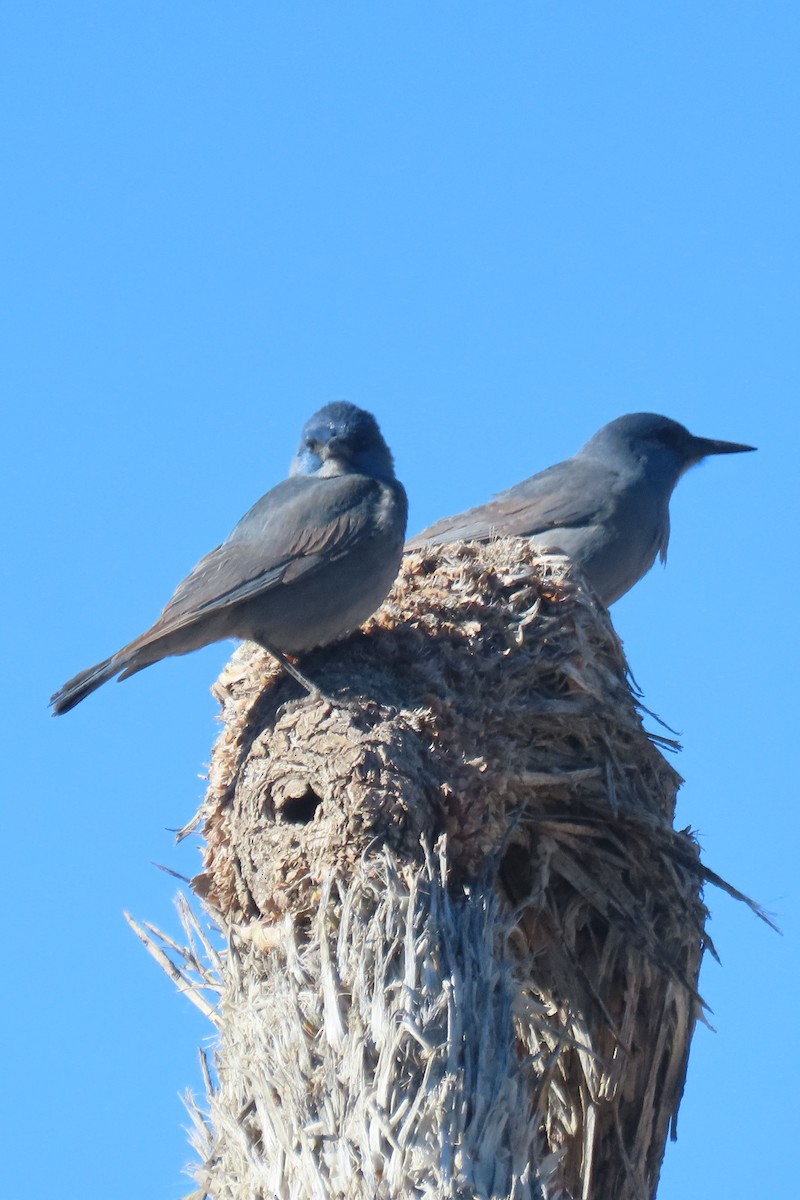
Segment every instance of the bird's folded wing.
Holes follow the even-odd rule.
[[[557,464],[496,496],[489,503],[438,522],[413,539],[412,545],[436,540],[482,540],[492,536],[530,536],[555,528],[596,525],[606,518],[613,504],[615,474],[602,464],[580,458]]]
[[[160,633],[177,629],[194,619],[234,605],[318,570],[320,566],[348,553],[371,522],[377,482],[360,477],[344,476],[325,480],[302,477],[286,481],[271,492],[237,526],[230,539],[203,558],[179,586],[157,622]]]
[[[488,507],[495,508],[510,521],[534,532],[555,527],[568,527],[598,524],[609,515],[613,501],[615,473],[603,464],[590,460],[576,458],[553,466],[526,481],[496,496]]]

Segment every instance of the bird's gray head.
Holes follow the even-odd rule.
[[[338,401],[324,406],[308,420],[303,429],[299,449],[291,463],[290,476],[315,474],[334,475],[353,473],[365,474],[386,481],[395,480],[393,457],[372,414],[348,402]]]
[[[658,414],[648,413],[636,413],[620,417],[605,426],[586,443],[581,452],[586,457],[597,458],[614,465],[643,468],[652,479],[673,487],[684,472],[707,456],[755,450],[753,446],[698,437],[676,421]]]

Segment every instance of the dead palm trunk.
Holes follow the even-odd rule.
[[[194,1109],[199,1193],[215,1200],[395,1200],[400,1197],[643,1200],[655,1194],[665,1144],[681,1098],[692,1031],[701,1009],[696,987],[704,945],[703,871],[692,836],[671,827],[679,777],[644,730],[612,624],[562,558],[533,559],[524,542],[506,542],[409,555],[391,598],[363,634],[304,659],[304,670],[344,706],[302,696],[252,644],[239,650],[217,684],[225,724],[214,753],[208,795],[198,816],[206,836],[205,865],[194,886],[224,935],[225,952],[214,951],[186,909],[189,937],[179,968],[161,959],[208,1012],[218,1029],[206,1113]]]

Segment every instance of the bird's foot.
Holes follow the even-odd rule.
[[[355,711],[358,706],[356,701],[347,700],[341,697],[332,697],[306,676],[285,654],[270,647],[266,647],[269,651],[278,661],[286,672],[302,686],[311,699],[319,700],[326,704],[333,709],[342,709]]]

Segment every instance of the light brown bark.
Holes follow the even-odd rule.
[[[703,870],[693,838],[672,826],[679,777],[645,729],[612,623],[562,557],[534,559],[522,541],[409,554],[391,598],[365,630],[344,643],[304,657],[302,669],[343,706],[304,696],[256,646],[242,646],[216,685],[225,720],[211,766],[209,791],[198,818],[206,838],[205,866],[194,885],[225,933],[229,948],[208,971],[191,950],[186,963],[206,972],[199,985],[216,989],[217,1047],[207,1116],[197,1116],[198,1183],[213,1200],[438,1197],[590,1198],[594,1200],[642,1200],[655,1194],[665,1144],[681,1098],[691,1034],[701,1007],[696,988],[704,944]]]

